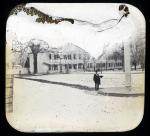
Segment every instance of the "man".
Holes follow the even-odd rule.
[[[95,83],[95,90],[98,90],[99,88],[100,83],[101,85],[100,78],[104,77],[103,76],[99,76],[97,69],[95,72],[96,72],[94,75],[93,79]]]

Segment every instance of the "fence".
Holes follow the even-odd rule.
[[[5,97],[5,106],[6,112],[13,112],[13,87],[14,79],[14,75],[10,74],[8,75],[6,75],[6,90],[5,94],[6,92]]]

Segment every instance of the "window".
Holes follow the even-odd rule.
[[[68,59],[72,59],[70,53],[68,56]]]
[[[49,65],[49,70],[51,70],[51,65]]]
[[[82,64],[80,62],[78,65],[78,69],[81,69],[82,68]]]
[[[67,55],[64,55],[64,59],[67,59]]]
[[[55,53],[54,57],[55,61],[57,59],[57,55]]]
[[[50,53],[49,56],[50,61],[52,57]]]
[[[58,65],[55,65],[54,63],[54,70],[58,70]]]
[[[54,70],[54,65],[51,65],[51,70]]]
[[[65,69],[69,68],[68,67],[67,63],[66,65],[65,63]]]
[[[55,54],[54,57],[55,61],[56,60],[60,58],[59,54]]]
[[[93,67],[91,62],[90,64],[90,68],[92,68]]]
[[[81,54],[79,54],[79,59],[81,59]]]
[[[73,58],[76,59],[76,54],[75,55],[74,53]]]
[[[57,55],[57,59],[61,58],[60,57],[58,53]]]
[[[69,65],[69,69],[72,69],[72,65],[70,63]]]
[[[77,69],[77,64],[74,64],[73,67],[75,69]]]

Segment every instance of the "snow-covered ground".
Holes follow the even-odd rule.
[[[87,93],[88,91],[69,87],[65,86],[46,83],[42,83],[35,81],[28,80],[15,78],[14,82],[13,113],[8,113],[7,116],[8,122],[16,129],[20,131],[31,132],[40,132],[44,131],[49,132],[55,131],[59,132],[68,131],[126,131],[135,128],[139,124],[142,119],[143,115],[144,103],[144,96],[134,97],[117,97],[98,95],[94,95],[94,93]],[[55,75],[35,76],[30,78],[38,78],[48,80],[78,84],[84,84],[89,86],[93,86],[92,78],[93,74],[77,73],[79,74],[59,74]],[[105,73],[102,82],[102,86],[105,87],[113,85],[123,85],[123,74],[119,73],[117,74]],[[144,74],[141,73],[135,74],[132,74],[133,86],[137,87],[143,84]]]
[[[41,79],[51,81],[66,83],[73,84],[79,84],[84,86],[93,87],[94,87],[93,76],[94,73],[92,72],[78,72],[80,73],[64,74],[60,74],[48,75],[36,76],[26,77],[28,78],[37,79]],[[125,87],[125,74],[121,71],[104,71],[102,74],[98,73],[101,75],[103,75],[103,79],[102,77],[101,82],[100,88],[120,87]],[[138,71],[132,71],[131,78],[131,86],[139,92],[136,93],[143,93],[144,91],[144,72]]]

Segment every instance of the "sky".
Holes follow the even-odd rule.
[[[27,42],[31,39],[38,39],[46,41],[50,47],[58,47],[64,45],[69,42],[74,44],[84,49],[89,52],[92,56],[97,58],[102,52],[105,45],[109,44],[110,51],[111,50],[117,47],[114,46],[116,42],[120,43],[121,42],[130,42],[129,39],[133,42],[137,35],[140,35],[145,29],[145,22],[144,18],[142,14],[138,9],[133,6],[126,4],[129,8],[130,14],[127,18],[123,18],[123,19],[118,25],[111,29],[101,32],[97,32],[99,28],[94,28],[88,25],[84,25],[76,23],[72,24],[68,22],[62,22],[58,24],[44,24],[35,22],[36,16],[33,17],[29,16],[22,12],[20,12],[17,16],[15,15],[10,16],[7,21],[6,34],[6,39],[11,47],[13,41],[11,40],[16,39],[23,43]],[[121,15],[118,10],[119,4],[87,4],[89,3],[83,4],[58,4],[54,3],[49,4],[45,3],[44,4],[36,3],[30,3],[25,6],[30,7],[34,7],[43,12],[49,15],[56,17],[63,17],[83,20],[88,21],[94,23],[100,23],[106,20],[111,19],[119,19]]]

